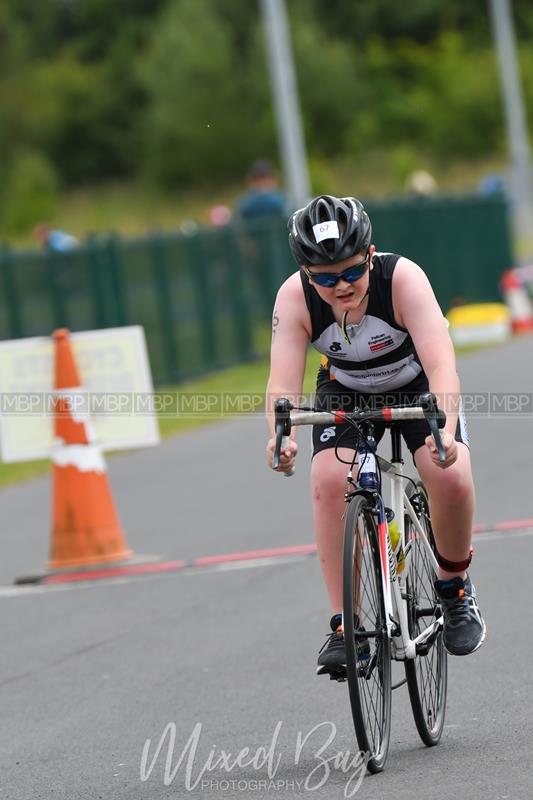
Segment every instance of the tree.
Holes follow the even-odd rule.
[[[259,51],[260,38],[256,19],[248,18],[248,48],[237,47],[229,19],[220,12],[221,4],[215,0],[176,0],[162,15],[154,31],[150,50],[139,63],[137,69],[149,98],[143,130],[147,173],[157,181],[168,187],[192,180],[201,180],[216,183],[242,172],[254,157],[272,152],[275,141],[272,124],[270,99],[263,53]],[[243,39],[242,27],[237,37]]]

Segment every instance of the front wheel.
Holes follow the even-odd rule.
[[[367,498],[358,494],[350,501],[345,525],[343,571],[343,594],[344,632],[346,644],[347,676],[352,714],[358,743],[361,750],[368,758],[367,766],[370,772],[381,772],[385,763],[389,746],[391,715],[391,647],[387,630],[378,534],[373,510]]]
[[[442,626],[421,648],[416,657],[405,661],[405,670],[411,705],[416,726],[422,741],[428,746],[436,745],[440,740],[444,725],[447,688],[447,656],[443,643]],[[406,561],[409,565],[406,581],[410,638],[415,638],[439,618],[441,614],[433,582],[437,577],[426,547],[408,514],[405,514]],[[431,525],[427,492],[420,481],[415,488],[411,486],[407,493],[431,550],[435,553],[435,544]]]

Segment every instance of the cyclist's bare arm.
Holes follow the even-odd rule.
[[[393,277],[393,302],[396,320],[409,331],[425,373],[428,377],[430,391],[437,396],[438,404],[446,413],[447,419],[445,429],[453,442],[456,427],[460,384],[456,368],[455,354],[446,322],[428,279],[422,269],[409,259],[401,258],[398,262]]]
[[[273,452],[274,417],[273,408],[275,400],[281,397],[298,398],[302,391],[306,360],[307,349],[310,338],[311,326],[309,313],[306,304],[299,273],[294,273],[281,287],[277,296],[273,314],[270,371],[266,392],[266,405],[270,436],[270,440],[267,449],[267,459],[270,465]],[[291,435],[290,453],[282,454],[282,468],[292,465],[297,449],[296,444]]]

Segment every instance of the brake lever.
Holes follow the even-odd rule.
[[[274,454],[272,462],[272,469],[277,470],[280,464],[281,449],[289,445],[291,429],[290,411],[293,407],[289,400],[285,398],[278,398],[275,402],[274,410],[275,412],[275,434],[276,438]],[[293,466],[290,470],[283,474],[287,477],[293,476],[295,469]]]
[[[424,411],[426,420],[428,424],[438,450],[439,458],[440,463],[444,463],[446,458],[446,453],[441,438],[439,429],[444,427],[446,420],[445,412],[438,408],[435,395],[428,393],[420,396],[419,400],[420,404]]]

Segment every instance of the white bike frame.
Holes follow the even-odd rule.
[[[390,504],[397,522],[406,563],[400,574],[396,570],[396,559],[393,553],[387,526],[382,530],[378,530],[381,558],[381,569],[387,626],[387,630],[393,646],[393,657],[398,660],[413,659],[416,655],[416,647],[432,636],[443,623],[442,616],[435,620],[414,639],[410,638],[407,610],[406,585],[411,566],[413,539],[406,545],[405,536],[405,513],[407,513],[418,535],[418,545],[422,545],[433,567],[437,572],[438,564],[425,532],[418,519],[404,487],[403,464],[388,461],[379,455],[375,455],[383,475],[387,476],[391,485],[391,499]],[[392,636],[397,627],[401,636]]]

